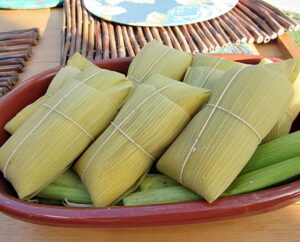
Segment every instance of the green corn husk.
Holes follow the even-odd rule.
[[[27,120],[7,141],[0,149],[0,169],[13,186],[21,199],[27,199],[33,196],[54,180],[60,174],[69,167],[74,160],[86,149],[91,142],[99,136],[114,118],[129,93],[133,88],[132,84],[121,74],[91,66],[76,76],[76,79],[71,79],[50,98],[32,115]]]
[[[86,190],[82,184],[77,174],[72,170],[70,169],[57,177],[57,179],[46,187],[35,196],[39,199],[44,199],[57,201],[61,201],[69,203],[86,204],[93,204]]]
[[[79,187],[75,188],[54,184],[50,184],[36,195],[37,198],[41,198],[45,199],[54,200],[64,201],[66,200],[74,203],[85,204],[92,204],[92,202],[85,188],[84,187],[80,188]]]
[[[148,174],[141,183],[139,187],[141,191],[142,190],[157,189],[165,187],[174,186],[178,186],[179,184],[174,180],[164,175],[158,174]]]
[[[154,160],[162,154],[164,150],[177,136],[191,118],[199,109],[202,104],[207,100],[210,95],[209,91],[205,89],[196,88],[160,75],[154,75],[142,84],[138,86],[124,104],[114,121],[96,141],[86,151],[75,164],[75,169],[81,178],[90,195],[95,206],[100,207],[104,207],[112,204],[120,199],[137,181],[142,176],[147,172],[152,165]],[[116,130],[115,125],[120,125],[122,131]]]
[[[76,77],[80,72],[94,66],[91,62],[87,60],[79,54],[75,53],[69,61],[67,66],[62,68],[53,79],[50,84],[45,95],[41,97],[33,103],[27,106],[23,109],[12,119],[5,125],[4,129],[11,134],[13,134],[32,114],[43,104],[61,88],[65,83],[71,79]]]
[[[173,79],[181,81],[182,80],[187,69],[191,62],[192,58],[191,54],[168,47],[162,44],[156,40],[152,40],[152,41],[145,45],[142,49],[136,56],[133,60],[129,67],[127,78],[133,82],[135,86],[145,81],[151,76],[155,74],[160,74]]]
[[[191,121],[172,144],[160,159],[157,164],[157,169],[161,172],[174,179],[203,197],[210,202],[216,200],[226,189],[238,175],[249,160],[263,137],[268,133],[275,124],[283,111],[289,104],[293,94],[292,88],[286,78],[274,72],[267,70],[261,65],[255,66],[246,66],[234,68],[224,74],[212,90],[213,94],[208,103]],[[217,105],[223,109],[216,108],[210,105]]]
[[[259,190],[273,186],[281,183],[292,178],[294,178],[300,175],[300,156],[293,158],[276,163],[245,174],[239,175],[227,189],[222,196],[230,196],[250,192]]]
[[[300,131],[292,133],[263,144],[258,147],[253,155],[250,160],[241,172],[241,174],[248,173],[274,164],[300,155]]]
[[[71,169],[70,169],[65,172],[57,177],[54,182],[53,182],[49,185],[54,184],[60,186],[68,187],[73,188],[82,188],[84,187],[80,180],[79,176],[76,173],[76,172]]]
[[[299,176],[300,174],[300,157],[294,157],[294,158],[279,162],[274,164],[245,174],[239,175],[221,196],[226,197],[256,191],[274,186]],[[136,192],[124,198],[123,202],[125,206],[147,205],[168,203],[185,202],[189,202],[202,199],[201,197],[185,187],[176,185],[171,183],[166,187],[157,187]]]
[[[201,199],[199,195],[186,188],[182,186],[172,186],[170,187],[165,187],[157,189],[151,189],[133,193],[123,199],[124,206],[148,205],[155,204],[172,203],[183,202],[187,202],[199,200]]]

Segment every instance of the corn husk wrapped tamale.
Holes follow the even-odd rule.
[[[89,193],[95,206],[100,207],[104,207],[114,203],[130,190],[132,186],[136,185],[139,179],[145,175],[155,160],[161,155],[164,150],[177,136],[191,118],[208,98],[210,94],[209,90],[197,88],[159,75],[154,75],[136,88],[132,95],[128,98],[115,119],[112,123],[105,131],[88,149],[75,164],[75,169],[81,178]]]
[[[219,80],[226,70],[227,71],[235,67],[240,67],[244,66],[244,64],[221,58],[214,56],[209,55],[197,54],[194,58],[184,78],[184,82],[194,86],[200,87],[207,88],[211,89],[214,82],[215,84],[215,80]]]
[[[114,72],[102,69],[95,66],[91,66],[77,76],[76,79],[71,79],[40,107],[27,120],[7,141],[0,149],[0,169],[13,186],[21,199],[27,199],[33,196],[51,182],[68,167],[109,124],[114,118],[127,95],[133,88],[132,83],[126,79],[124,75]]]
[[[205,67],[209,67],[215,69],[221,70],[223,71],[227,71],[233,68],[234,67],[241,67],[245,65],[245,64],[222,58],[216,56],[203,54],[198,54],[194,56],[194,57],[191,64],[191,67],[200,67],[198,66]]]
[[[300,110],[300,79],[299,75],[300,69],[300,59],[291,59],[284,61],[273,63],[270,59],[264,58],[259,64],[265,64],[264,67],[268,69],[278,73],[288,78],[288,80],[292,85],[294,89],[294,96],[289,107],[283,113],[274,127],[266,137],[264,138],[263,143],[282,136],[288,134],[291,128],[292,123],[297,116]],[[213,56],[197,54],[192,62],[191,66],[187,72],[183,82],[196,86],[211,89],[214,87],[212,86],[217,84],[216,79],[221,81],[221,77],[225,70],[227,71],[236,66],[243,66],[246,64],[239,63]]]
[[[208,103],[191,121],[172,144],[160,159],[157,164],[157,169],[186,186],[210,202],[214,201],[222,194],[235,178],[246,164],[262,139],[271,129],[275,124],[283,111],[288,106],[293,94],[293,89],[285,77],[266,69],[262,66],[248,66],[236,67],[225,73],[212,90],[212,95]]]
[[[33,103],[27,106],[23,109],[12,119],[4,126],[5,130],[11,134],[12,134],[32,115],[48,98],[52,96],[69,80],[76,77],[79,73],[89,67],[94,66],[91,62],[76,52],[68,62],[68,65],[62,68],[53,79],[50,84],[45,95],[42,96],[37,100]]]
[[[93,66],[95,67],[97,65],[95,65],[90,61],[86,58],[82,56],[77,52],[68,60],[67,65],[67,66],[74,67],[78,68],[79,70],[83,71]]]
[[[144,46],[140,52],[136,56],[133,60],[129,67],[127,78],[133,82],[135,86],[141,83],[146,80],[151,76],[155,74],[160,74],[173,79],[181,81],[182,80],[187,69],[191,62],[192,58],[191,54],[168,47],[160,43],[156,40],[152,40],[151,42]]]
[[[214,70],[213,71],[211,67],[202,67],[198,66],[200,67],[189,67],[187,71],[184,79],[183,82],[188,84],[202,88],[206,87],[207,88],[213,88],[212,84],[214,84],[215,80],[219,80],[224,73],[224,71],[216,69]]]
[[[277,138],[285,135],[289,133],[293,122],[299,114],[300,108],[300,59],[289,59],[289,60],[273,63],[268,63],[264,64],[264,67],[287,77],[289,81],[292,85],[294,90],[294,95],[289,106],[283,113],[277,123],[264,139],[262,142],[264,143]]]

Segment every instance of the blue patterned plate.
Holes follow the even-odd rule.
[[[141,26],[171,26],[187,24],[208,20],[221,15],[229,11],[237,4],[238,0],[84,0],[85,7],[93,14],[106,20],[128,25]]]

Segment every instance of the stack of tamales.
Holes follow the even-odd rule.
[[[285,77],[261,66],[245,66],[247,65],[233,68],[222,75],[217,85],[213,85],[212,91],[212,95],[208,103],[192,120],[168,149],[160,159],[157,164],[158,170],[176,180],[202,196],[208,201],[211,202],[218,198],[232,182],[246,164],[251,157],[258,145],[276,123],[282,113],[288,106],[293,95],[293,89]]]
[[[208,90],[195,87],[176,81],[160,75],[154,75],[138,86],[124,104],[116,118],[100,137],[96,140],[82,156],[75,165],[75,169],[80,176],[90,195],[95,206],[102,207],[110,205],[117,201],[135,186],[139,181],[148,171],[153,163],[162,153],[165,149],[177,136],[200,107],[208,98],[211,94]]]
[[[154,74],[160,74],[173,79],[180,81],[182,80],[187,69],[191,62],[192,58],[191,54],[168,47],[162,44],[155,40],[152,40],[151,42],[144,46],[142,50],[135,57],[129,67],[127,78],[131,80],[135,86],[140,84]]]
[[[40,106],[37,109],[17,130],[0,149],[0,168],[6,178],[12,183],[20,198],[26,199],[31,197],[52,181],[60,174],[69,167],[72,163],[99,135],[109,124],[117,114],[118,110],[133,87],[130,81],[127,80],[124,75],[114,72],[101,69],[95,66],[90,66],[70,79]]]
[[[61,184],[70,190],[69,177],[75,177],[78,186],[78,176],[62,176],[48,187],[44,189],[75,162],[74,168],[88,192],[80,185],[72,198],[79,202],[77,194],[85,194],[84,203],[90,203],[90,198],[95,206],[102,207],[112,205],[137,188],[156,160],[158,170],[192,190],[210,202],[216,200],[229,186],[245,166],[262,140],[268,135],[266,139],[272,139],[289,132],[292,122],[300,110],[300,61],[294,59],[282,62],[257,65],[247,65],[208,55],[196,55],[191,64],[191,54],[169,48],[154,40],[143,48],[130,64],[127,79],[121,74],[99,68],[78,54],[69,60],[68,65],[60,70],[49,86],[46,94],[16,115],[5,127],[12,135],[0,149],[0,169],[13,186],[21,199],[29,199],[42,190],[41,196],[47,199],[47,192]],[[57,193],[57,198],[64,200],[64,193]],[[198,195],[193,193],[193,199],[198,199]],[[207,100],[207,104],[200,108]]]
[[[47,99],[51,97],[69,80],[76,77],[79,73],[89,67],[96,66],[90,62],[80,55],[81,54],[75,53],[73,57],[68,60],[68,65],[62,68],[53,79],[50,84],[45,95],[42,96],[37,100],[33,103],[27,106],[22,110],[12,119],[5,125],[5,130],[11,134],[12,134],[32,115],[39,107],[45,103]]]
[[[297,116],[300,110],[300,59],[291,59],[274,63],[268,59],[264,58],[261,62],[267,70],[271,70],[285,76],[292,85],[294,90],[294,95],[289,107],[284,111],[276,124],[262,142],[266,142],[282,136],[288,134],[291,128],[292,123]],[[184,81],[185,82],[191,85],[211,89],[214,85],[218,85],[218,81],[222,81],[221,76],[227,71],[234,67],[245,66],[245,64],[240,63],[213,56],[197,54],[195,57],[190,67],[185,76]]]
[[[182,80],[187,68],[190,64],[192,58],[191,54],[173,49],[161,44],[157,41],[153,40],[144,47],[133,60],[129,67],[128,74],[128,79],[132,81],[135,86],[142,82],[154,74],[158,74],[159,73],[167,77],[180,81]],[[91,62],[86,59],[76,52],[69,60],[67,66],[61,69],[57,75],[52,81],[45,95],[40,98],[34,103],[26,107],[5,125],[5,130],[12,134],[18,129],[31,114],[51,96],[68,80],[79,72],[84,70],[89,67],[94,66]]]

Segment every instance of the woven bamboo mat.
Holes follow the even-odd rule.
[[[32,46],[36,46],[39,39],[40,32],[38,28],[32,28],[30,29],[24,29],[5,32],[0,32],[0,97],[4,95],[14,88],[17,82],[18,78],[18,73],[22,73],[26,61],[28,61],[32,54]]]
[[[145,44],[153,39],[160,41],[166,45],[174,48],[192,53],[204,53],[216,51],[222,47],[227,47],[234,44],[247,43],[266,43],[287,31],[296,31],[300,29],[300,26],[288,16],[273,6],[260,0],[240,0],[236,7],[229,12],[221,16],[208,21],[192,24],[170,27],[138,27],[122,25],[106,21],[92,15],[87,11],[80,0],[66,0],[64,7],[64,22],[63,31],[61,64],[65,64],[69,57],[73,55],[76,51],[91,60],[96,60],[113,58],[130,57],[135,56]]]

